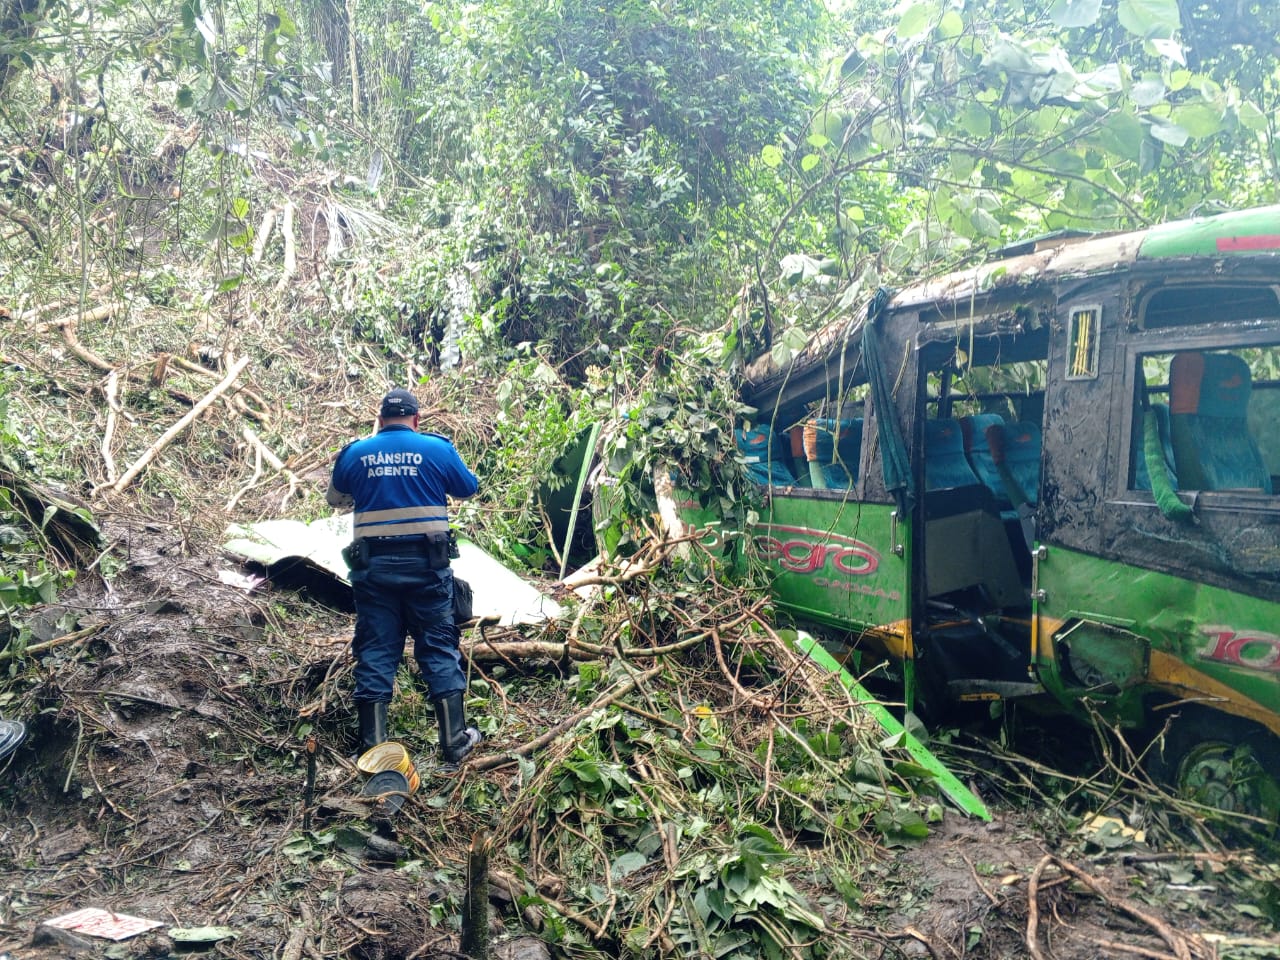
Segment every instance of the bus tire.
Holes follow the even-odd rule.
[[[1208,807],[1257,817],[1275,825],[1280,821],[1280,739],[1256,723],[1204,707],[1189,705],[1179,709],[1162,738],[1157,735],[1147,754],[1147,770],[1154,779],[1172,788],[1177,795]]]

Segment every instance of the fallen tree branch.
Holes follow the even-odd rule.
[[[576,648],[569,644],[540,641],[494,641],[483,638],[466,641],[461,645],[462,654],[469,659],[479,662],[508,662],[518,658],[562,661],[567,658],[580,661],[598,660],[599,656]]]
[[[1155,960],[1175,960],[1172,954],[1135,945],[1126,944],[1114,941],[1095,939],[1095,943],[1106,950],[1119,953],[1127,953]]]
[[[18,209],[7,199],[0,198],[0,214],[13,222],[23,229],[28,235],[37,249],[43,251],[46,246],[46,241],[39,231],[34,221],[24,212]]]
[[[141,455],[138,459],[109,489],[116,493],[123,491],[165,448],[228,389],[249,363],[249,357],[241,357],[231,368],[221,382],[208,393]]]
[[[108,407],[107,419],[100,447],[106,471],[106,483],[113,484],[117,478],[117,469],[111,449],[120,405],[118,396],[119,386],[119,375],[116,370],[112,370],[107,377],[105,387],[105,395]]]
[[[262,455],[261,448],[254,448],[254,466],[253,473],[249,481],[237,490],[228,501],[224,509],[228,513],[232,512],[239,500],[250,490],[256,486],[262,474]]]
[[[261,261],[276,218],[276,208],[272,207],[267,210],[262,219],[253,246],[251,260],[256,265]]]
[[[295,205],[290,201],[286,201],[283,210],[281,229],[284,244],[283,265],[283,271],[275,288],[276,292],[280,292],[286,287],[296,270],[296,244],[294,233]]]
[[[74,327],[79,321],[92,322],[106,319],[124,308],[124,304],[120,302],[111,302],[84,313],[72,315],[55,320],[37,324],[35,329],[39,333],[54,327],[59,328],[65,343],[72,352],[87,364],[105,372],[114,371],[114,366],[85,347],[80,343]]]
[[[269,410],[271,405],[257,393],[246,387],[238,387],[231,398],[238,412],[248,416],[262,423],[270,419]],[[172,356],[171,364],[191,373],[216,381],[219,375],[216,371],[181,356]]]
[[[288,468],[280,458],[264,444],[252,428],[246,425],[242,431],[242,437],[260,453],[262,459],[278,473],[285,477],[289,483],[289,488],[282,502],[282,507],[292,498],[301,482],[294,472]]]
[[[1029,956],[1034,960],[1044,960],[1044,956],[1040,948],[1038,940],[1039,914],[1038,896],[1040,880],[1046,867],[1053,863],[1053,856],[1046,854],[1037,864],[1030,877],[1028,885],[1028,904],[1025,940]]]
[[[96,624],[41,643],[29,645],[17,651],[7,648],[0,652],[0,662],[17,657],[43,653],[51,649],[88,637],[102,629],[103,624]]]
[[[474,761],[466,765],[478,771],[488,770],[509,763],[512,755],[526,756],[546,745],[593,713],[605,707],[629,693],[641,683],[658,675],[664,669],[660,666],[645,671],[625,681],[598,697],[593,703],[550,728],[546,733],[522,745],[509,750],[502,754]]]
[[[1160,937],[1173,951],[1178,960],[1191,960],[1190,942],[1194,942],[1193,938],[1175,931],[1162,920],[1139,909],[1127,901],[1114,896],[1104,889],[1099,879],[1073,864],[1053,856],[1053,861],[1063,870],[1087,886],[1100,898],[1113,908],[1145,924],[1157,933]]]

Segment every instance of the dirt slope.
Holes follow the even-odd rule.
[[[476,822],[454,785],[431,781],[392,825],[374,829],[349,764],[346,640],[350,614],[312,594],[268,583],[251,592],[221,581],[223,571],[243,574],[208,543],[192,543],[176,522],[162,517],[115,527],[128,567],[107,586],[88,577],[46,617],[88,633],[45,654],[29,699],[9,706],[31,722],[30,737],[3,772],[4,823],[0,851],[5,880],[0,947],[17,957],[164,956],[177,949],[168,928],[226,927],[235,933],[212,948],[220,957],[452,957],[468,841]],[[1028,885],[1040,864],[1037,939],[1046,957],[1213,956],[1215,935],[1231,937],[1221,956],[1280,955],[1280,941],[1249,931],[1249,917],[1233,915],[1207,869],[1176,894],[1147,866],[1115,856],[1082,867],[1105,878],[1095,892],[1044,858],[1055,847],[1069,857],[1084,849],[1071,837],[1050,837],[1025,813],[1004,808],[991,826],[950,815],[922,847],[878,859],[862,901],[864,940],[842,945],[855,956],[1027,956]],[[105,940],[41,942],[40,921],[91,905],[160,921],[166,926],[113,947]],[[500,882],[494,886],[495,921],[506,924],[505,950],[538,956],[539,946],[511,938],[522,926]],[[311,833],[303,832],[305,778],[304,722],[319,741]],[[493,796],[501,799],[511,775],[496,771]],[[497,856],[495,878],[512,868]],[[425,772],[429,744],[417,744]],[[501,749],[501,735],[485,748]]]

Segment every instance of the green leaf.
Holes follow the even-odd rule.
[[[1189,103],[1177,106],[1173,111],[1170,120],[1186,131],[1191,137],[1202,138],[1211,136],[1221,129],[1222,116],[1219,110],[1206,103]]]
[[[899,21],[896,31],[897,36],[901,39],[909,39],[922,34],[928,30],[931,24],[935,9],[931,4],[919,3],[907,9]]]
[[[804,156],[801,160],[801,169],[805,172],[809,172],[818,166],[821,161],[819,155],[811,153]]]
[[[984,138],[990,136],[992,129],[992,118],[990,112],[980,104],[973,102],[968,102],[961,111],[958,121],[964,130],[972,136],[978,138]]]
[[[1134,114],[1127,112],[1115,112],[1108,116],[1096,135],[1092,140],[1112,155],[1132,161],[1139,160],[1143,143],[1146,137],[1146,131],[1142,123]]]
[[[1165,98],[1166,90],[1163,80],[1157,75],[1152,75],[1133,84],[1129,92],[1130,98],[1135,105],[1141,108],[1148,108],[1160,102]]]
[[[851,50],[842,62],[840,68],[840,73],[842,78],[846,78],[858,72],[865,66],[866,60],[858,50]]]
[[[1063,28],[1078,28],[1092,26],[1098,19],[1102,0],[1056,0],[1049,14],[1054,23]]]
[[[776,146],[771,144],[765,146],[761,152],[761,158],[765,165],[771,168],[777,168],[783,163],[783,156],[782,151]]]
[[[948,10],[944,15],[938,26],[936,33],[941,40],[954,39],[962,34],[965,26],[963,18],[957,10]]]
[[[1145,39],[1156,37],[1171,37],[1181,26],[1180,15],[1177,0],[1119,0],[1119,22],[1129,32]]]
[[[1186,49],[1180,41],[1170,38],[1152,38],[1147,42],[1151,49],[1162,57],[1181,66],[1186,66]]]
[[[1176,147],[1183,146],[1189,138],[1188,132],[1183,128],[1173,123],[1153,119],[1150,124],[1149,129],[1151,136],[1160,141]]]
[[[612,879],[619,880],[644,867],[648,861],[645,855],[637,851],[631,851],[621,855],[614,860],[611,869]]]
[[[983,208],[975,208],[970,215],[970,220],[979,235],[990,237],[995,237],[999,235],[1001,230],[1000,224],[992,214]]]
[[[1007,38],[1003,38],[995,44],[987,55],[985,63],[1004,69],[1008,74],[1030,74],[1043,72],[1036,68],[1035,63],[1030,53],[1021,45],[1014,42]]]
[[[1268,118],[1256,105],[1246,100],[1237,106],[1237,119],[1244,128],[1257,132],[1268,130]]]
[[[899,761],[893,764],[894,772],[906,779],[914,779],[924,781],[931,781],[935,779],[935,774],[931,770],[916,763],[908,761]]]

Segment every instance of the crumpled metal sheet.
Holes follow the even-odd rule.
[[[352,538],[351,514],[323,518],[309,523],[292,520],[272,520],[228,526],[223,550],[232,557],[269,567],[287,561],[301,564],[342,584],[349,584],[348,569],[340,551]],[[561,607],[557,602],[471,542],[459,539],[460,558],[451,561],[454,574],[470,583],[474,591],[473,612],[476,617],[494,620],[502,625],[530,624],[560,617]]]

